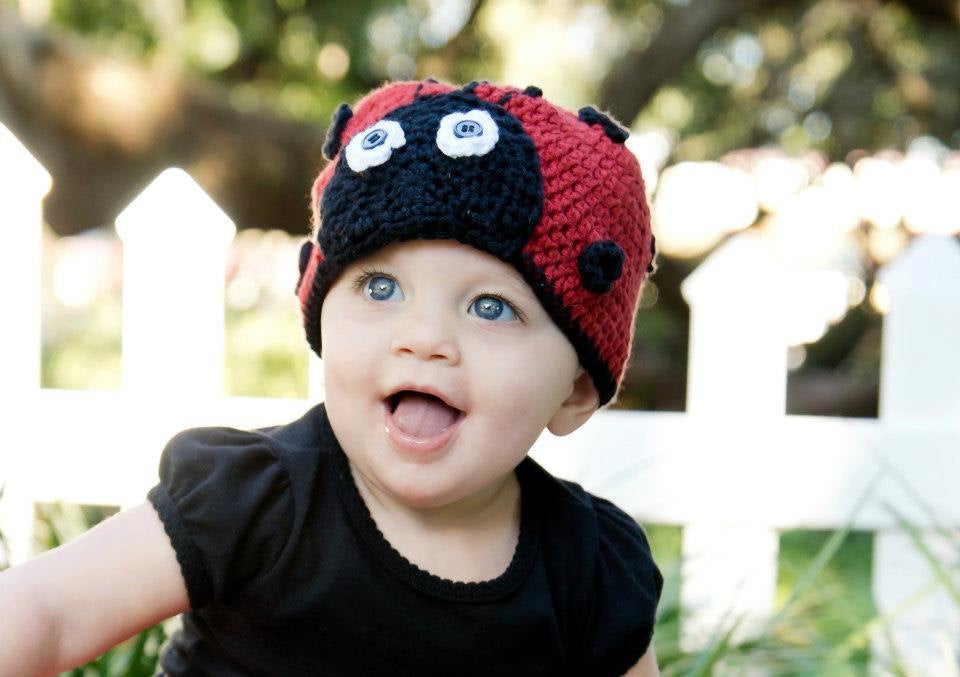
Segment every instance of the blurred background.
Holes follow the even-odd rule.
[[[871,419],[877,417],[882,321],[890,297],[876,273],[921,233],[957,237],[960,227],[960,4],[952,0],[609,0],[358,0],[350,3],[290,0],[0,0],[0,120],[53,176],[52,189],[44,201],[42,383],[44,388],[113,390],[121,386],[121,246],[113,224],[118,214],[167,166],[183,167],[236,224],[238,232],[228,250],[224,390],[231,396],[307,397],[307,358],[294,302],[297,251],[309,228],[309,187],[323,163],[320,150],[333,109],[389,79],[434,77],[459,84],[478,79],[541,88],[549,99],[573,109],[593,103],[632,130],[628,145],[639,158],[652,202],[659,270],[644,290],[633,355],[617,409],[685,411],[690,311],[680,283],[734,235],[755,231],[783,267],[817,273],[820,291],[789,310],[786,412]],[[877,619],[870,591],[871,533],[850,531],[832,542],[834,534],[804,530],[781,535],[778,591],[782,603],[808,573],[818,581],[788,625],[768,633],[757,651],[777,654],[777,674],[817,674],[831,655],[829,674],[867,674],[867,625]],[[668,588],[657,645],[667,674],[709,674],[717,661],[677,648],[677,577]],[[658,557],[667,571],[679,566],[680,529],[650,527]],[[58,516],[46,516],[48,543],[56,539]],[[102,674],[137,674],[129,661]]]
[[[638,154],[655,207],[660,269],[644,296],[642,325],[621,402],[625,408],[684,410],[688,312],[678,284],[729,234],[750,228],[765,231],[804,264],[840,270],[845,279],[846,313],[824,311],[820,328],[798,333],[791,351],[787,406],[790,413],[876,416],[880,317],[885,297],[873,282],[877,266],[896,256],[915,232],[960,230],[960,215],[946,207],[960,184],[960,46],[957,4],[951,0],[770,2],[756,0],[583,2],[571,0],[435,0],[338,3],[253,0],[2,0],[0,8],[0,118],[53,176],[53,188],[43,206],[49,234],[44,384],[53,387],[108,387],[119,382],[118,253],[113,219],[163,168],[184,167],[240,228],[227,285],[231,354],[255,368],[244,375],[228,370],[228,391],[238,394],[306,394],[298,338],[292,324],[289,266],[267,263],[268,250],[284,254],[309,230],[308,189],[323,161],[319,150],[333,109],[389,78],[479,79],[540,86],[548,97],[572,109],[593,102],[632,129],[629,145]],[[254,322],[250,311],[261,317],[278,312],[285,320]]]

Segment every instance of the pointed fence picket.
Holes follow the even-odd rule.
[[[687,413],[605,411],[568,438],[541,437],[533,452],[548,469],[614,501],[644,522],[682,525],[681,640],[685,649],[702,648],[721,624],[738,620],[737,640],[757,633],[773,614],[779,530],[802,528],[833,529],[849,526],[876,532],[872,582],[876,606],[891,619],[873,638],[873,654],[880,673],[892,655],[888,632],[896,654],[918,676],[955,671],[960,635],[956,592],[957,547],[943,536],[960,528],[956,481],[960,474],[960,350],[960,244],[948,237],[920,237],[881,273],[891,299],[884,325],[880,418],[869,420],[784,415],[790,310],[823,287],[808,273],[775,264],[759,238],[749,232],[736,236],[715,252],[682,286],[691,310]],[[0,355],[0,415],[7,435],[0,451],[0,525],[14,563],[31,557],[33,504],[46,500],[127,506],[140,502],[155,479],[162,444],[176,431],[192,425],[215,424],[251,428],[294,419],[322,394],[317,361],[311,360],[311,397],[307,400],[222,397],[224,251],[235,233],[231,220],[180,170],[166,170],[116,220],[124,251],[123,388],[117,392],[59,391],[39,388],[40,202],[50,186],[49,176],[6,130],[0,125],[0,220],[6,244],[0,251],[4,338]],[[916,544],[939,556],[939,571]]]
[[[30,404],[37,398],[40,381],[41,351],[41,281],[40,274],[41,248],[42,200],[51,187],[51,177],[6,127],[0,124],[0,231],[5,242],[0,248],[0,291],[3,335],[0,352],[0,411],[10,413]],[[15,560],[25,558],[32,525],[32,504],[26,486],[12,481],[15,449],[16,434],[8,447],[0,450],[0,480],[3,484],[4,498],[0,508],[3,531],[10,545],[10,557]]]
[[[224,287],[223,283],[227,249],[235,234],[235,226],[229,218],[183,170],[169,169],[159,175],[116,219],[116,230],[123,243],[123,308],[122,359],[123,387],[126,393],[181,392],[186,397],[208,399],[220,397],[223,380]]]

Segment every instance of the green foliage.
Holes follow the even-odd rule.
[[[119,289],[113,289],[80,310],[66,308],[48,299],[55,311],[46,317],[42,352],[41,385],[46,388],[82,389],[110,389],[119,387],[121,376],[121,302]]]
[[[954,23],[932,20],[897,3],[872,5],[843,0],[820,0],[780,4],[746,13],[705,40],[683,69],[667,80],[640,116],[640,124],[671,128],[679,137],[672,160],[715,158],[730,149],[772,144],[796,153],[813,147],[838,160],[856,148],[904,147],[912,138],[931,133],[946,143],[957,142],[960,96],[952,85],[960,78],[960,47]],[[514,73],[502,73],[507,42],[520,37],[490,31],[480,17],[462,28],[453,23],[434,37],[435,4],[418,0],[364,0],[348,3],[314,3],[301,0],[188,0],[183,3],[142,3],[126,0],[54,1],[51,21],[112,50],[148,58],[159,57],[230,87],[233,103],[268,107],[293,117],[325,123],[339,100],[349,100],[387,78],[436,76],[465,80],[480,77],[515,77]],[[557,9],[524,0],[516,0],[508,6],[527,23],[557,22],[557,30],[604,31],[602,42],[638,49],[651,44],[667,13],[679,11],[688,3],[617,1],[596,9],[607,17],[598,24],[595,14]],[[594,92],[599,79],[588,70],[564,73],[569,92]],[[500,12],[505,3],[465,2],[466,11]],[[599,69],[612,57],[596,54]]]
[[[652,548],[666,578],[655,635],[655,649],[663,675],[710,675],[718,668],[735,673],[751,668],[765,668],[777,676],[867,675],[869,629],[878,623],[870,595],[872,535],[842,529],[833,532],[795,531],[782,534],[780,544],[780,574],[778,584],[778,610],[772,622],[754,639],[736,644],[731,639],[740,619],[730,616],[715,630],[707,647],[691,654],[679,648],[679,627],[680,529],[665,527],[648,527]]]
[[[680,615],[678,589],[681,557],[679,529],[661,526],[647,527],[653,553],[666,578],[654,640],[662,675],[711,675],[716,668],[727,674],[742,674],[758,668],[779,677],[813,677],[822,675],[860,677],[870,673],[870,643],[874,635],[885,637],[887,625],[900,610],[881,617],[873,605],[871,585],[873,534],[853,531],[849,525],[832,531],[797,530],[781,533],[776,611],[753,639],[735,644],[731,639],[740,619],[730,615],[715,630],[707,647],[697,652],[682,652],[678,644]],[[900,528],[910,535],[916,549],[928,562],[935,577],[929,586],[916,592],[917,599],[942,585],[960,607],[960,595],[955,585],[956,556],[949,557],[946,565],[941,549],[960,555],[960,540],[954,530],[936,527],[935,519],[933,531],[922,531],[895,512]],[[894,675],[907,674],[891,644],[888,648],[894,663],[886,668]],[[879,475],[859,500],[851,516],[850,524],[874,491]],[[920,506],[925,508],[922,497],[914,496]],[[942,541],[933,548],[932,539]]]
[[[161,59],[205,78],[215,79],[231,88],[231,102],[241,107],[264,107],[292,117],[324,123],[339,102],[373,86],[387,76],[387,60],[381,58],[370,38],[369,25],[380,13],[408,13],[416,25],[419,9],[397,0],[363,0],[347,3],[308,3],[301,0],[186,0],[182,3],[141,3],[128,0],[97,0],[79,3],[66,0],[54,1],[51,19],[54,24],[84,36],[107,50],[147,59]],[[419,41],[408,41],[407,50],[419,49]]]
[[[654,640],[656,653],[661,667],[679,659],[680,614],[681,550],[682,528],[674,526],[648,524],[644,526],[656,562],[664,577],[664,584],[658,609]]]
[[[151,53],[155,48],[158,41],[150,21],[143,11],[144,4],[120,0],[86,0],[82,2],[75,2],[71,0],[55,0],[52,4],[52,17],[55,22],[67,26],[72,30],[102,44],[134,54]]]
[[[231,262],[226,291],[225,344],[225,393],[232,396],[307,398],[309,349],[305,340],[295,297],[291,290],[300,240],[277,231],[265,232],[254,229],[239,232],[231,248]]]
[[[841,160],[853,149],[905,148],[912,139],[927,133],[955,146],[960,137],[957,123],[960,99],[953,84],[960,75],[960,45],[955,24],[927,19],[894,2],[873,6],[835,0],[779,4],[775,7],[743,15],[734,26],[722,29],[701,44],[696,57],[660,91],[641,116],[641,124],[672,128],[679,138],[673,161],[712,159],[736,148],[776,145],[794,154],[812,148],[824,152],[828,158]]]
[[[227,365],[225,390],[228,395],[239,396],[307,398],[307,363],[308,355],[297,316],[290,308],[273,308],[265,311],[254,309],[239,310],[229,309],[227,315],[226,360]]]
[[[96,659],[80,667],[62,673],[60,677],[152,677],[157,672],[161,647],[168,637],[163,625],[159,624],[145,630],[129,640],[115,647]]]

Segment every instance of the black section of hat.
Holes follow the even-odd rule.
[[[478,247],[505,261],[513,259],[526,243],[543,210],[543,193],[539,159],[533,142],[516,119],[500,107],[460,91],[420,98],[385,115],[401,125],[406,143],[392,150],[387,161],[355,173],[341,152],[335,172],[324,191],[320,202],[318,239],[327,266],[341,267],[394,241],[421,239],[453,239]],[[437,146],[437,132],[444,115],[478,109],[488,112],[498,127],[499,141],[485,154],[451,158]]]

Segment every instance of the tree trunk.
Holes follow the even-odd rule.
[[[309,226],[309,186],[323,162],[321,152],[324,130],[318,126],[284,119],[273,113],[240,111],[230,104],[226,91],[163,69],[94,55],[73,39],[27,27],[12,12],[0,10],[0,120],[23,142],[53,176],[54,186],[45,203],[45,218],[58,234],[73,234],[92,227],[111,224],[119,212],[164,168],[175,165],[187,170],[242,228],[254,227],[306,234]]]
[[[630,49],[613,66],[602,82],[598,98],[602,107],[629,126],[662,85],[674,77],[696,54],[701,44],[720,28],[735,24],[745,13],[766,11],[787,5],[799,4],[797,0],[692,0],[687,5],[674,7],[666,11],[662,27],[648,47]],[[932,20],[960,24],[960,3],[953,0],[906,0],[901,3],[916,15]],[[876,0],[862,0],[879,7],[881,3]]]

